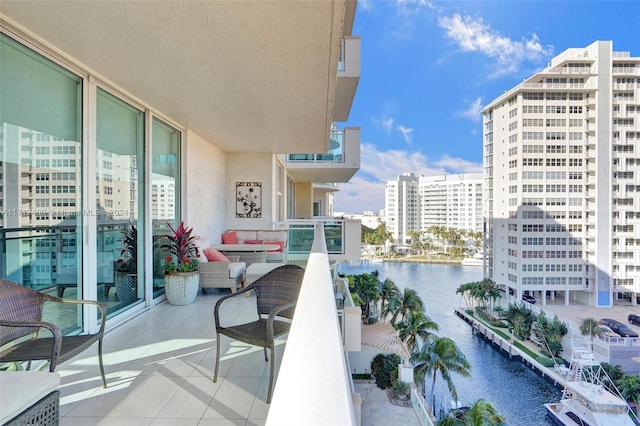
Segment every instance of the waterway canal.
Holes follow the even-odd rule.
[[[482,271],[480,267],[403,263],[386,263],[342,263],[339,267],[340,272],[355,274],[378,270],[381,280],[388,278],[394,281],[399,288],[409,287],[415,289],[426,304],[426,313],[441,326],[438,334],[452,338],[465,354],[472,366],[472,375],[467,379],[454,374],[454,380],[461,403],[466,406],[480,398],[488,399],[504,417],[510,426],[523,426],[552,425],[545,412],[544,403],[558,401],[561,396],[560,390],[518,361],[514,361],[501,354],[482,338],[473,334],[470,326],[454,314],[455,307],[464,306],[464,302],[454,293],[460,284],[482,280]],[[442,377],[438,377],[436,384],[436,399],[438,408],[444,404],[448,407],[451,399]]]

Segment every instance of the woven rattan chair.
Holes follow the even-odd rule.
[[[217,339],[216,343],[217,353],[214,377],[213,381],[217,382],[220,358],[220,334],[224,335],[239,341],[264,348],[265,361],[268,361],[267,348],[271,352],[270,375],[267,403],[271,403],[274,369],[274,342],[276,338],[288,333],[291,322],[283,320],[284,317],[292,320],[304,273],[304,269],[296,265],[283,265],[269,272],[239,292],[223,297],[216,304],[214,312]],[[239,296],[254,289],[256,293],[256,302],[258,318],[252,322],[230,326],[221,326],[219,312],[221,304],[229,298]]]
[[[102,348],[102,340],[105,326],[106,314],[105,307],[96,301],[63,299],[32,290],[10,281],[0,280],[0,347],[7,345],[0,353],[0,362],[17,362],[41,360],[49,360],[49,371],[54,372],[57,365],[70,359],[98,341],[99,363],[103,387],[107,388],[103,365]],[[101,313],[101,321],[99,331],[93,334],[70,336],[63,336],[58,326],[49,322],[42,322],[43,309],[45,302],[52,302],[72,304],[89,304],[96,305]],[[48,330],[54,336],[39,338],[37,334],[44,329]],[[18,342],[10,345],[14,341]]]

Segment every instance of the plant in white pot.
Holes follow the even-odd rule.
[[[165,292],[168,302],[174,305],[183,305],[191,303],[195,300],[199,287],[198,263],[196,258],[200,256],[199,250],[193,243],[195,238],[192,236],[193,228],[185,227],[184,223],[180,222],[179,226],[174,229],[169,222],[167,224],[173,233],[165,237],[169,239],[169,243],[162,246],[170,251],[171,256],[167,256],[164,268],[165,276]]]

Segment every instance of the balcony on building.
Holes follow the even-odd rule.
[[[329,182],[341,183],[348,182],[360,168],[360,128],[350,128],[332,130],[327,146],[327,150],[323,153],[296,153],[286,155],[286,164],[288,172],[296,182]]]
[[[338,66],[336,94],[333,115],[333,120],[339,122],[346,122],[348,119],[360,78],[361,46],[361,41],[360,37],[353,37],[349,36],[342,39]]]

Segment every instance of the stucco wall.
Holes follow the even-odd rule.
[[[186,214],[185,224],[193,227],[196,235],[204,236],[212,243],[219,243],[221,234],[226,230],[226,204],[225,189],[227,185],[226,170],[226,154],[222,151],[192,131],[186,130],[186,157],[183,164],[187,165],[183,173],[184,179],[183,183],[186,187],[186,197],[183,201]]]
[[[267,153],[228,153],[226,160],[227,176],[225,193],[228,207],[226,211],[226,223],[228,229],[273,229],[273,211],[274,195],[275,191],[274,182],[274,155]],[[262,211],[261,218],[236,218],[236,182],[262,182]]]
[[[313,194],[312,183],[307,182],[295,183],[295,189],[296,193],[295,200],[295,219],[311,219],[313,216]]]

